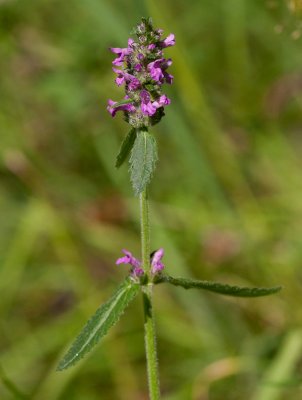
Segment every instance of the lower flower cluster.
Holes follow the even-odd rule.
[[[140,278],[144,275],[146,271],[142,267],[141,262],[132,255],[132,253],[127,250],[123,249],[124,257],[119,258],[116,262],[117,265],[122,264],[129,264],[131,267],[130,273],[132,277],[136,278]],[[161,261],[164,255],[164,251],[161,247],[161,249],[157,250],[152,253],[150,257],[151,269],[151,273],[153,276],[159,273],[164,269],[164,265]]]

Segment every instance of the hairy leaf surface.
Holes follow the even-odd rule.
[[[281,290],[281,286],[265,288],[266,287],[256,287],[252,288],[246,287],[231,286],[227,284],[223,284],[215,282],[195,280],[191,279],[180,278],[176,278],[166,275],[162,275],[156,279],[155,283],[162,283],[166,282],[176,286],[180,286],[186,289],[194,289],[192,288],[202,289],[225,295],[237,297],[258,297],[270,295],[278,292]]]
[[[88,321],[66,354],[60,362],[57,369],[62,370],[67,368],[73,365],[77,362],[98,343],[98,342],[119,319],[130,302],[138,293],[140,287],[138,284],[134,284],[128,277],[119,287],[117,290],[109,300],[98,308],[96,312]]]
[[[137,134],[134,145],[132,149],[130,161],[130,167],[131,179],[134,191],[136,195],[140,194],[144,190],[146,186],[150,181],[155,168],[156,161],[158,160],[157,151],[157,146],[155,138],[146,130],[137,131]]]
[[[133,127],[124,139],[122,143],[118,154],[116,160],[115,166],[118,168],[122,165],[130,153],[134,144],[136,136],[136,131]]]

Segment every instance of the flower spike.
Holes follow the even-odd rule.
[[[133,100],[131,104],[124,104],[117,107],[112,107],[117,103],[109,99],[107,109],[113,118],[118,111],[123,111],[126,121],[136,129],[146,128],[159,122],[164,115],[164,108],[172,102],[166,95],[162,93],[162,85],[165,83],[172,84],[173,80],[173,76],[166,71],[172,65],[172,60],[163,57],[163,49],[170,47],[175,45],[175,35],[172,33],[162,40],[163,31],[160,29],[154,29],[152,23],[151,19],[142,18],[142,21],[136,27],[135,32],[137,39],[128,38],[128,46],[125,48],[110,48],[110,51],[114,53],[117,57],[113,60],[113,70],[116,75],[115,81],[118,86],[125,85],[126,98]]]

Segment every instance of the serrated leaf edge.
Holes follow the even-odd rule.
[[[175,286],[180,286],[186,289],[201,289],[210,291],[219,294],[228,296],[239,297],[260,297],[269,295],[274,294],[278,292],[282,289],[282,286],[268,287],[246,287],[232,286],[232,285],[215,282],[200,280],[196,280],[184,278],[175,278],[168,275],[162,275],[157,277],[154,283],[167,283],[171,284]]]
[[[93,347],[97,344],[102,337],[105,336],[109,329],[117,323],[122,315],[129,304],[135,297],[139,290],[139,285],[133,283],[127,279],[127,281],[123,283],[111,297],[111,298],[101,305],[99,307],[95,312],[88,320],[74,340],[65,354],[59,363],[56,371],[61,371],[68,368],[72,366],[77,362],[81,360],[85,355],[91,351]],[[137,285],[137,291],[133,293],[131,297],[128,300],[123,309],[119,314],[117,318],[114,322],[101,336],[97,338],[96,342],[92,344],[92,346],[85,351],[83,350],[95,337],[102,324],[104,324],[110,313],[127,290],[131,288],[133,285]],[[97,325],[97,327],[93,330],[93,334],[90,334],[88,338],[78,351],[75,352],[74,356],[66,361],[65,360],[72,351],[83,332],[87,326],[101,308],[105,306],[112,301],[114,296],[120,289],[120,293],[116,297],[104,315]]]
[[[157,146],[156,140],[153,135],[148,132],[148,130],[141,130],[141,132],[140,133],[138,129],[136,138],[133,146],[131,152],[131,156],[129,161],[130,163],[130,169],[131,180],[133,188],[135,195],[139,195],[145,188],[151,180],[152,177],[155,169],[156,162],[158,161]],[[143,158],[144,158],[143,166],[144,165],[146,164],[147,153],[146,149],[147,145],[147,135],[149,135],[149,137],[152,142],[153,149],[155,158],[152,160],[151,171],[149,171],[149,175],[144,184],[140,184],[140,186],[139,187],[135,187],[135,181],[133,176],[134,168],[134,164],[133,153],[135,149],[135,145],[137,140],[139,140],[139,135],[144,135],[145,139],[144,144],[145,149]]]

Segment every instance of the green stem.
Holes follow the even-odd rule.
[[[141,229],[141,242],[142,260],[142,264],[143,268],[148,274],[150,276],[150,236],[149,213],[148,201],[147,192],[147,188],[140,195],[140,207]]]
[[[147,366],[148,383],[150,400],[159,400],[160,398],[159,378],[157,357],[156,338],[152,301],[153,283],[149,282],[147,285],[143,287],[144,320],[145,342],[145,346]],[[146,188],[140,195],[141,226],[142,263],[144,270],[148,272],[149,277],[148,279],[150,282],[150,277],[151,273],[150,268],[150,236],[149,215],[147,193]]]

